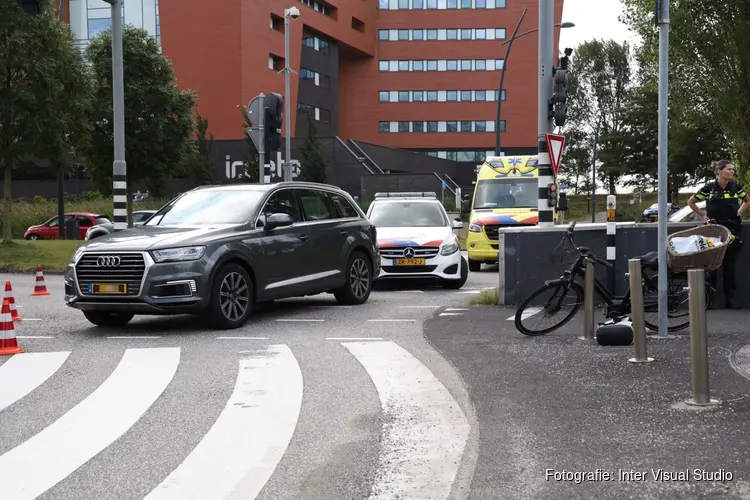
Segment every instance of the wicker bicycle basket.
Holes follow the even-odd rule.
[[[719,268],[721,265],[727,249],[731,241],[732,234],[726,227],[716,224],[707,224],[686,230],[673,233],[668,237],[668,241],[676,237],[686,237],[694,235],[716,238],[720,238],[722,244],[715,247],[711,247],[704,250],[680,254],[673,253],[669,245],[667,245],[668,261],[668,265],[671,272],[685,272],[690,269],[703,269],[706,271],[713,271]]]

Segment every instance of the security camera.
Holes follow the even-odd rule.
[[[296,7],[291,7],[285,10],[285,15],[289,17],[294,20],[297,20],[300,16],[300,12],[298,8]]]

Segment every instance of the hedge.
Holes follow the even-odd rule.
[[[43,223],[57,215],[57,201],[53,199],[48,199],[38,196],[29,200],[14,200],[12,204],[11,213],[12,234],[14,239],[22,239],[24,234],[29,227]],[[87,212],[104,215],[113,221],[113,204],[112,199],[94,195],[79,197],[69,196],[65,203],[65,212]],[[146,202],[133,202],[133,210],[156,209],[160,208],[169,200],[150,200]],[[0,222],[4,211],[4,204],[0,200]]]

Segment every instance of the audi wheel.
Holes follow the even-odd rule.
[[[344,286],[334,291],[334,295],[337,301],[343,305],[359,305],[365,303],[368,299],[371,292],[374,280],[371,262],[367,255],[360,251],[354,251],[350,256],[344,269],[344,275],[346,280]]]
[[[251,314],[254,300],[254,285],[247,271],[238,264],[231,263],[222,267],[216,275],[213,285],[209,307],[210,315],[210,320],[217,329],[234,329],[243,326]]]

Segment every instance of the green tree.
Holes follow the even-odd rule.
[[[243,161],[245,166],[244,178],[248,179],[248,182],[255,183],[259,182],[260,177],[259,162],[259,153],[247,130],[251,127],[246,106],[242,105],[240,107],[243,118],[243,132],[246,149]],[[268,156],[265,160],[268,161]]]
[[[617,160],[617,153],[608,151],[606,136],[619,133],[622,127],[621,105],[627,100],[631,84],[630,48],[628,43],[619,44],[613,40],[590,40],[579,45],[571,62],[568,78],[572,124],[581,129],[589,129],[592,136],[598,131],[601,148],[597,155],[603,166],[597,168],[601,178],[607,182],[610,194],[615,194],[617,183],[623,173],[622,167]]]
[[[750,6],[747,1],[727,0],[682,0],[673,3],[670,15],[670,67],[669,88],[670,108],[675,105],[684,108],[684,116],[691,115],[720,126],[733,153],[727,156],[736,156],[740,167],[747,173],[750,160],[750,36]],[[623,21],[644,40],[644,52],[654,65],[658,60],[658,32],[654,22],[654,0],[622,0],[624,7]]]
[[[55,19],[51,2],[41,2],[42,12],[38,15],[31,15],[22,11],[16,0],[0,0],[0,105],[0,165],[4,172],[3,242],[11,242],[12,169],[28,166],[34,167],[35,160],[48,159],[55,165],[71,161],[78,148],[87,138],[86,117],[91,95],[91,78],[82,56],[76,47],[69,27]]]
[[[186,163],[185,174],[197,185],[213,184],[217,182],[216,155],[214,149],[214,138],[213,134],[209,132],[208,119],[198,114],[195,119],[196,121],[196,141],[191,146],[190,154]]]
[[[165,197],[166,181],[182,171],[191,150],[191,137],[195,129],[193,111],[196,101],[194,93],[177,88],[172,63],[161,54],[156,39],[143,30],[128,25],[123,28],[123,39],[125,114],[125,141],[128,182],[128,219],[132,222],[132,188],[134,182],[143,182],[153,197]],[[86,153],[86,169],[98,189],[105,194],[112,192],[113,135],[112,71],[111,30],[107,30],[91,41],[86,53],[98,83],[95,102],[90,119],[93,125],[92,142]]]
[[[564,133],[565,137],[565,149],[562,163],[560,166],[559,176],[567,183],[576,195],[591,192],[591,181],[590,177],[591,167],[591,156],[592,150],[587,131],[577,127],[566,126]]]
[[[306,127],[306,137],[301,147],[300,154],[301,158],[300,173],[297,180],[303,181],[324,183],[327,182],[327,165],[321,151],[320,144],[317,134],[317,130],[314,118],[311,112],[305,111]]]

